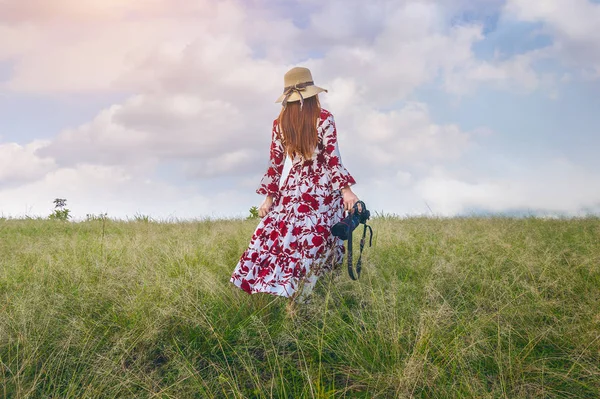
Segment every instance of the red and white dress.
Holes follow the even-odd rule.
[[[344,217],[343,200],[340,189],[345,186],[355,184],[355,180],[342,164],[337,141],[337,134],[333,115],[322,108],[318,122],[318,143],[311,159],[305,159],[299,155],[294,156],[289,174],[280,189],[279,183],[284,164],[285,155],[277,119],[273,124],[269,166],[256,192],[263,195],[271,195],[274,199],[272,208],[259,223],[251,239],[249,246],[242,255],[234,271],[230,281],[248,293],[262,292],[287,297],[295,296],[296,292],[310,293],[319,276],[331,270],[333,264],[341,264],[345,250],[342,240],[331,234],[331,227]]]

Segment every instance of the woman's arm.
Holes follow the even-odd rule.
[[[323,138],[324,152],[323,150],[325,165],[330,174],[332,190],[341,190],[342,188],[356,184],[355,180],[345,167],[343,166],[337,138],[337,131],[333,115],[330,114],[325,123],[325,130]]]
[[[277,120],[274,120],[271,139],[269,162],[266,173],[264,174],[256,191],[259,194],[266,195],[266,198],[259,208],[259,216],[264,217],[269,210],[275,200],[279,195],[279,184],[285,160],[285,151],[278,134]]]
[[[331,176],[331,182],[333,190],[340,189],[344,200],[344,210],[351,211],[354,204],[358,201],[358,197],[353,192],[350,186],[356,184],[355,180],[342,163],[341,156],[337,139],[337,131],[333,115],[330,115],[325,123],[324,148],[325,162]]]

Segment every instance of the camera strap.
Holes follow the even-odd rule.
[[[372,246],[372,234],[373,236],[372,228],[365,223],[362,224],[364,225],[363,234],[360,243],[360,248],[359,257],[356,266],[356,276],[355,276],[352,263],[353,263],[352,258],[353,258],[352,251],[352,231],[348,239],[348,252],[347,256],[348,262],[348,271],[349,275],[352,280],[357,280],[360,276],[361,271],[362,267],[362,253],[364,248],[367,229],[368,228],[370,232],[369,246]]]

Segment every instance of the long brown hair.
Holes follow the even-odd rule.
[[[302,109],[300,106],[300,101],[288,102],[285,108],[282,109],[278,118],[279,129],[283,136],[283,142],[286,153],[293,159],[296,154],[302,155],[304,159],[310,159],[318,143],[317,122],[320,116],[321,107],[317,95],[304,99]]]

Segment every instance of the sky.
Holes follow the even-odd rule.
[[[274,102],[283,90],[283,74],[295,65],[309,67],[316,84],[329,90],[320,95],[321,104],[335,116],[343,164],[358,181],[353,190],[373,212],[403,216],[422,215],[448,216],[483,214],[583,216],[600,213],[600,39],[600,0],[449,0],[444,2],[423,0],[224,0],[0,0],[0,217],[49,216],[55,198],[64,198],[75,219],[105,213],[116,219],[147,215],[157,220],[244,217],[264,199],[254,192],[267,168],[272,122],[282,107]],[[282,183],[290,166],[287,160]]]

